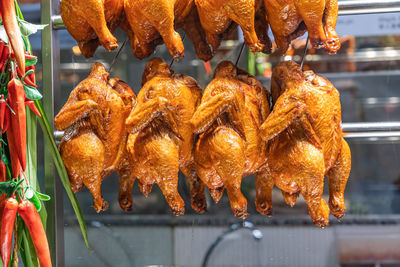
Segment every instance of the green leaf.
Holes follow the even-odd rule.
[[[41,200],[46,201],[50,200],[51,198],[49,195],[43,194],[39,192],[36,192],[37,197]]]
[[[69,180],[67,172],[60,155],[53,136],[53,132],[46,115],[43,109],[43,107],[40,101],[36,100],[35,103],[42,117],[38,118],[39,123],[41,127],[46,141],[50,147],[52,156],[54,161],[61,181],[68,196],[77,218],[86,245],[88,249],[90,249],[88,239],[86,225],[83,216],[79,203],[71,189]]]
[[[42,98],[42,96],[40,92],[39,92],[37,88],[31,86],[24,83],[23,84],[25,92],[27,98],[33,100],[38,100]]]
[[[42,25],[40,24],[38,25],[27,22],[17,17],[17,18],[21,32],[22,35],[26,37],[27,37],[32,34],[35,34],[38,30],[42,30],[49,25],[45,24],[47,25]]]
[[[34,192],[33,193],[33,194],[31,198],[28,198],[30,202],[32,202],[35,206],[35,207],[38,212],[40,211],[42,206],[40,200]]]
[[[34,58],[30,59],[26,59],[25,62],[25,66],[28,67],[36,64],[38,60],[37,58]]]

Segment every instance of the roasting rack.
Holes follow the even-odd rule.
[[[43,99],[44,109],[49,119],[51,124],[53,124],[54,110],[54,101],[59,98],[60,92],[60,43],[58,30],[66,28],[59,14],[59,0],[41,0],[41,23],[50,25],[42,31],[42,51],[43,73]],[[59,179],[54,179],[56,173],[49,148],[45,143],[44,154],[45,188],[45,193],[53,196],[51,200],[47,202],[47,209],[54,211],[54,216],[48,216],[47,231],[51,252],[55,266],[61,267],[65,266],[64,247],[64,237],[63,188]],[[376,123],[343,123],[343,129],[347,133],[346,138],[396,138],[400,137],[400,122],[389,122],[383,123],[380,122]],[[339,15],[355,15],[379,13],[400,12],[400,0],[339,0]],[[59,136],[60,132],[55,134]]]

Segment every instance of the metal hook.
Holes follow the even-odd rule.
[[[123,43],[114,57],[112,61],[108,70],[108,73],[111,73],[111,70],[116,60],[119,56],[125,45],[129,38],[126,38],[126,39]]]
[[[300,69],[303,70],[303,66],[305,57],[307,53],[309,40],[309,36],[308,34],[307,38],[304,51],[301,61],[300,65]]]
[[[239,60],[242,54],[244,47],[245,43],[243,43],[241,47],[240,51],[235,64],[235,66],[236,68],[239,62]]]

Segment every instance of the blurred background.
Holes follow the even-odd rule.
[[[300,197],[295,207],[291,208],[285,204],[279,189],[273,192],[274,216],[266,219],[255,211],[254,176],[243,179],[242,190],[248,200],[249,224],[243,225],[243,221],[232,216],[227,196],[215,205],[208,194],[208,212],[200,216],[190,208],[189,189],[184,177],[180,174],[179,192],[186,202],[186,214],[177,218],[172,215],[160,190],[155,186],[148,198],[143,197],[135,184],[133,210],[129,212],[123,212],[118,205],[118,178],[115,174],[107,178],[102,185],[103,198],[111,204],[108,210],[99,214],[95,213],[92,206],[92,198],[86,188],[77,194],[87,224],[92,253],[86,249],[72,208],[65,195],[64,207],[65,227],[65,252],[66,266],[202,266],[207,255],[208,266],[400,266],[400,137],[355,137],[348,140],[352,154],[352,169],[346,192],[347,214],[341,222],[332,217],[330,226],[325,229],[320,229],[311,223],[304,200]],[[337,31],[341,37],[342,48],[337,55],[330,56],[321,51],[310,49],[305,59],[305,67],[328,78],[341,93],[343,123],[360,122],[381,122],[400,121],[400,12],[375,15],[352,15],[339,17]],[[55,115],[66,101],[72,89],[87,76],[91,64],[98,60],[108,67],[117,52],[107,53],[101,46],[93,58],[87,60],[80,54],[76,43],[66,30],[59,30],[60,44],[61,89],[55,102]],[[237,31],[224,41],[216,56],[207,64],[197,59],[190,40],[185,40],[185,58],[172,66],[174,71],[195,77],[203,89],[210,80],[213,68],[222,60],[236,61],[242,42],[241,32]],[[277,50],[270,55],[253,55],[245,48],[238,65],[253,74],[268,88],[273,67],[283,60],[293,59],[299,63],[304,50],[305,38],[294,42],[290,50],[284,58]],[[111,76],[125,80],[137,94],[140,89],[141,76],[147,60],[139,60],[134,57],[128,42],[114,64]],[[21,8],[26,20],[33,23],[40,23],[40,5],[30,0]],[[41,34],[30,36],[34,54],[41,57]],[[171,58],[165,46],[159,46],[155,55],[171,63]],[[37,69],[38,84],[41,89],[42,67],[40,60]],[[43,154],[43,139],[39,134],[38,141],[39,156]],[[127,38],[118,30],[116,36],[120,44]],[[43,176],[43,159],[39,158],[39,175]],[[328,189],[323,197],[328,199]]]

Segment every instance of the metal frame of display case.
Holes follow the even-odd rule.
[[[53,125],[54,109],[54,101],[59,96],[60,90],[60,43],[58,29],[66,29],[58,11],[60,0],[41,0],[41,23],[50,25],[42,31],[42,54],[43,76],[43,99],[44,109],[49,119],[50,124]],[[49,241],[53,261],[57,267],[61,267],[65,266],[64,250],[64,230],[63,191],[62,185],[59,179],[54,178],[56,174],[49,147],[45,142],[44,153],[45,187],[45,193],[51,195],[52,199],[46,203],[46,209],[54,211],[48,214],[54,214],[54,216],[49,216],[47,220],[47,230],[48,236],[52,238]],[[355,15],[381,13],[400,12],[400,0],[339,0],[339,15]],[[375,123],[343,123],[343,130],[347,132],[346,138],[361,138],[400,137],[400,122],[379,122]]]

